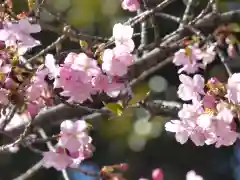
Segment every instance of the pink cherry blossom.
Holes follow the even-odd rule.
[[[34,39],[30,34],[32,33],[36,33],[41,31],[41,27],[37,24],[30,24],[28,20],[29,19],[22,19],[15,23],[9,22],[5,22],[3,25],[3,29],[0,30],[0,40],[5,41],[5,43],[7,47],[12,46],[16,46],[20,55],[22,55],[30,48],[40,45],[40,42]]]
[[[43,155],[43,165],[45,168],[49,168],[52,167],[59,171],[66,169],[67,167],[73,163],[73,162],[72,158],[65,153],[63,149],[62,151],[52,151],[44,152]]]
[[[27,106],[27,111],[29,114],[31,118],[33,118],[37,115],[40,110],[41,107],[37,104],[35,103],[29,103]]]
[[[51,54],[47,54],[45,58],[45,63],[44,63],[47,68],[46,69],[50,72],[48,73],[51,79],[53,78],[57,78],[55,77],[59,76],[59,65],[58,67],[55,63],[57,62],[56,61],[53,55]]]
[[[215,109],[216,107],[216,98],[212,95],[206,94],[203,98],[202,103],[205,109],[206,108]]]
[[[239,136],[239,134],[231,129],[231,125],[228,124],[222,121],[218,121],[216,130],[215,134],[216,133],[218,137],[217,138],[216,142],[215,147],[218,148],[222,146],[230,146],[234,144],[238,138]]]
[[[180,117],[180,119],[188,120],[191,119],[195,119],[204,112],[204,108],[203,110],[201,103],[197,101],[193,101],[195,102],[192,104],[183,104],[182,109],[178,112],[178,116]]]
[[[204,50],[201,55],[202,55],[202,62],[205,67],[206,65],[211,63],[215,60],[216,54],[215,47],[216,49],[216,44],[212,44],[208,46],[205,52]]]
[[[41,79],[40,79],[37,77],[35,77],[34,82],[27,87],[25,95],[28,100],[30,101],[34,101],[36,100],[47,91],[48,87],[45,81]]]
[[[7,105],[9,103],[8,96],[7,96],[9,92],[8,90],[1,88],[0,91],[0,104],[5,105]]]
[[[114,97],[113,93],[118,95],[123,88],[124,90],[124,84],[122,83],[118,83],[114,81],[110,81],[109,77],[105,75],[101,74],[97,76],[92,79],[92,84],[95,90],[99,92],[103,92],[107,93],[110,97]]]
[[[202,113],[203,113],[203,109],[201,108],[200,103],[195,103],[193,104],[184,104],[182,109],[179,111],[178,115],[180,119],[181,120],[170,120],[172,121],[166,123],[165,126],[166,131],[172,132],[176,133],[175,137],[178,142],[182,144],[186,143],[189,137],[192,141],[193,141],[195,145],[200,146],[204,145],[204,143],[205,139],[203,131],[199,126],[198,128],[197,120]]]
[[[176,133],[175,135],[176,139],[179,143],[184,144],[189,138],[193,141],[196,146],[201,146],[205,144],[208,145],[215,144],[216,147],[227,146],[234,144],[238,137],[238,133],[233,130],[232,129],[233,115],[231,111],[225,108],[221,109],[216,116],[204,112],[202,108],[197,104],[184,104],[182,109],[178,113],[180,120],[172,120],[164,125],[167,131]]]
[[[71,67],[72,69],[86,72],[86,73],[88,77],[97,76],[101,73],[100,69],[97,64],[97,61],[93,59],[88,57],[85,53],[81,53],[76,56],[75,56],[71,54],[70,56],[75,57],[75,58],[72,64],[71,63]],[[66,64],[66,61],[65,62]]]
[[[117,46],[121,45],[126,47],[126,48],[129,53],[133,51],[135,46],[135,45],[132,39],[133,33],[133,29],[132,27],[128,25],[124,25],[120,23],[118,23],[114,25],[113,30],[113,37],[115,41],[116,46]]]
[[[238,55],[236,49],[233,44],[229,44],[227,48],[227,52],[229,57],[234,58]]]
[[[91,99],[91,94],[95,94],[96,93],[96,89],[92,86],[92,79],[102,74],[101,70],[98,66],[97,61],[88,57],[86,54],[82,53],[78,54],[74,53],[69,53],[65,59],[64,64],[60,65],[60,67],[56,66],[53,62],[54,60],[53,56],[48,55],[45,64],[49,70],[50,74],[51,73],[56,75],[53,75],[55,79],[54,84],[54,88],[61,88],[64,90],[59,94],[63,96],[69,97],[68,102],[75,102],[82,103],[88,99],[92,100]]]
[[[196,123],[200,128],[204,130],[209,130],[207,129],[211,128],[212,123],[214,119],[214,116],[210,114],[204,113],[202,114],[196,119]]]
[[[203,177],[202,178],[199,174],[198,176],[195,171],[192,170],[190,171],[186,174],[186,180],[204,180]]]
[[[140,7],[140,5],[139,0],[122,0],[122,7],[124,10],[128,10],[132,12],[137,11]]]
[[[4,82],[4,88],[8,89],[9,90],[13,90],[17,88],[18,86],[18,84],[11,78],[6,78]]]
[[[192,78],[186,75],[182,74],[179,77],[180,80],[182,84],[181,83],[178,89],[178,92],[177,92],[179,96],[182,100],[188,101],[189,100],[193,100],[200,99],[200,95],[202,94],[203,95],[205,94],[203,89],[205,85],[204,83],[204,79],[201,75],[197,74]]]
[[[91,99],[91,93],[93,90],[93,88],[91,84],[90,78],[89,77],[89,82],[86,81],[87,77],[88,77],[86,73],[87,72],[74,70],[65,65],[64,64],[61,68],[60,66],[60,74],[59,78],[56,78],[54,82],[54,88],[63,88],[63,92],[62,92],[59,94],[63,96],[70,97],[67,102],[75,102],[82,103],[88,99]]]
[[[227,85],[227,98],[228,98],[230,102],[235,103],[235,104],[240,103],[240,73],[234,73],[233,75],[229,77]]]
[[[87,144],[86,146],[82,146],[82,148],[81,148],[76,152],[70,152],[70,156],[72,157],[73,161],[73,162],[70,166],[70,167],[77,168],[78,166],[83,160],[88,158],[92,156],[94,149],[93,145],[91,144]]]
[[[173,62],[176,66],[184,66],[180,69],[179,69],[178,73],[185,72],[189,74],[191,74],[197,72],[199,68],[203,68],[204,66],[200,63],[197,61],[200,60],[202,57],[202,53],[201,49],[196,46],[188,46],[188,47],[184,49],[180,49],[179,51],[175,53],[174,57]]]
[[[103,54],[103,57],[102,70],[108,74],[108,75],[115,76],[122,76],[126,74],[129,66],[133,63],[133,59],[132,55],[128,52],[127,52],[122,49],[119,50],[120,47],[121,49],[121,45],[119,48],[118,46],[112,50],[110,49],[106,49]]]
[[[79,149],[83,148],[87,145],[92,141],[91,137],[89,137],[85,131],[86,131],[87,125],[85,121],[81,120],[79,120],[75,122],[73,122],[69,120],[65,120],[65,121],[61,123],[61,136],[59,140],[60,145],[66,148],[71,152],[77,152]]]
[[[217,119],[221,120],[228,124],[231,124],[233,121],[234,116],[231,110],[227,108],[222,108],[218,113],[217,115]]]

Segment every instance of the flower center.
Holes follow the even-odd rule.
[[[189,61],[192,65],[193,62],[192,57],[192,49],[188,47],[186,47],[185,50],[185,54],[188,58],[189,56]]]

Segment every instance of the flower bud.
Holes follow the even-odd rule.
[[[162,169],[158,168],[154,170],[153,169],[152,175],[152,179],[155,180],[163,180],[164,178],[163,172]]]
[[[12,90],[17,88],[18,86],[18,84],[11,78],[7,78],[4,83],[4,87],[7,89]]]
[[[227,50],[228,56],[232,58],[235,58],[237,56],[237,52],[233,44],[229,44]]]

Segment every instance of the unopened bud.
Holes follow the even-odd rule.
[[[16,89],[18,86],[18,84],[11,78],[7,78],[4,83],[4,87],[7,89],[12,90]]]
[[[156,168],[158,169],[153,170],[152,175],[152,179],[155,180],[163,180],[164,179],[164,175],[162,170],[160,168]]]
[[[67,34],[71,32],[71,27],[70,26],[66,26],[63,28],[63,32]]]
[[[129,167],[130,166],[126,163],[121,163],[120,165],[120,169],[123,171],[127,171]]]
[[[227,49],[228,56],[232,58],[233,58],[237,56],[237,52],[233,44],[230,44]]]

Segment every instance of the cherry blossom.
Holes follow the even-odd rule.
[[[39,97],[45,92],[43,91],[47,89],[47,85],[46,82],[40,81],[37,82],[36,80],[34,83],[29,86],[26,90],[26,95],[25,93],[26,98],[30,101],[34,101],[38,99]]]
[[[49,168],[52,167],[59,171],[66,169],[67,167],[73,163],[73,159],[64,152],[63,148],[58,148],[57,150],[53,151],[48,151],[43,153],[43,165],[45,168]]]
[[[137,11],[140,7],[140,5],[139,0],[122,0],[122,7],[124,10],[128,10],[132,12]]]
[[[165,126],[166,131],[177,133],[175,135],[177,141],[182,144],[186,143],[189,138],[193,141],[196,146],[201,146],[205,144],[207,145],[214,144],[217,148],[223,146],[229,146],[235,143],[238,137],[238,133],[233,130],[232,129],[233,117],[233,113],[229,109],[223,108],[219,109],[219,111],[216,115],[205,112],[203,108],[200,105],[200,103],[193,104],[184,104],[182,109],[178,113],[180,120],[172,120],[166,123]]]
[[[91,143],[92,139],[88,136],[86,132],[87,124],[85,121],[81,120],[79,120],[75,122],[73,122],[69,120],[65,120],[65,121],[61,123],[61,135],[59,141],[60,145],[66,148],[71,152],[76,152],[80,149]]]
[[[91,157],[94,149],[93,145],[91,143],[92,140],[90,136],[89,137],[86,131],[87,127],[86,121],[80,120],[73,122],[69,120],[66,120],[61,123],[61,128],[60,137],[56,146],[56,150],[51,150],[43,153],[43,166],[47,168],[53,167],[57,170],[62,170],[68,167],[72,167],[77,168],[80,163],[85,159]]]
[[[203,89],[205,85],[204,83],[204,79],[201,75],[197,74],[192,78],[186,75],[182,74],[179,77],[180,80],[182,84],[179,85],[178,92],[177,92],[179,96],[182,100],[188,101],[189,100],[193,100],[200,99],[200,95],[202,94],[203,95],[205,94]]]
[[[201,60],[202,56],[202,52],[200,48],[199,49],[196,45],[194,46],[189,46],[183,49],[181,49],[175,53],[174,57],[173,62],[176,66],[183,66],[183,67],[179,69],[178,73],[187,72],[185,73],[191,74],[197,72],[199,68],[203,68],[204,66],[200,63],[197,61]]]
[[[227,52],[229,57],[234,58],[237,56],[237,52],[236,49],[233,44],[229,44],[227,48]]]
[[[54,88],[63,88],[63,90],[60,94],[63,96],[71,97],[68,100],[68,102],[77,102],[81,103],[88,99],[91,99],[91,93],[94,93],[94,89],[92,86],[91,82],[93,77],[99,75],[100,71],[100,69],[97,65],[96,61],[92,59],[87,57],[86,55],[82,53],[78,54],[70,53],[66,58],[63,65],[62,63],[59,68],[52,66],[50,71],[55,71],[55,75]],[[60,77],[56,77],[57,74]]]
[[[16,46],[18,50],[19,55],[22,55],[30,48],[40,45],[40,42],[34,39],[30,34],[33,33],[37,33],[41,31],[41,27],[37,24],[30,24],[28,19],[24,18],[26,19],[22,19],[15,23],[13,22],[7,21],[9,22],[4,22],[3,27],[3,29],[0,29],[0,39],[1,41],[5,41],[6,46],[8,47],[12,46]]]
[[[186,180],[204,180],[203,177],[202,178],[199,174],[198,176],[195,171],[192,170],[190,171],[186,174]]]
[[[129,52],[125,51],[126,48],[122,46],[118,46],[113,49],[106,49],[103,54],[103,59],[102,70],[108,74],[108,75],[115,76],[122,76],[126,74],[129,66],[133,64],[133,58],[131,54]]]
[[[132,41],[133,31],[134,31],[132,27],[128,25],[124,25],[120,23],[118,23],[114,25],[113,30],[113,37],[115,41],[116,46],[120,45],[125,46],[127,50],[129,53],[133,51],[135,46],[133,39]]]
[[[216,103],[216,98],[212,95],[207,94],[203,97],[202,102],[204,108],[215,109],[217,104]]]
[[[46,70],[50,71],[46,73],[49,74],[50,79],[55,78],[57,78],[59,75],[59,66],[58,66],[54,63],[56,63],[56,61],[53,55],[51,54],[47,54],[45,58],[45,62]],[[46,74],[43,74],[44,77]]]
[[[95,90],[99,92],[104,92],[110,96],[111,97],[116,97],[120,92],[120,91],[124,89],[124,84],[122,83],[118,83],[114,81],[110,81],[110,78],[108,76],[101,74],[97,76],[92,79],[92,84]],[[114,95],[115,94],[117,95]]]
[[[7,105],[9,101],[8,98],[8,96],[7,96],[9,92],[8,90],[1,88],[0,91],[0,104],[5,105]]]
[[[70,57],[75,57],[71,63],[71,68],[75,70],[82,71],[86,72],[87,77],[98,76],[100,73],[101,72],[100,69],[97,64],[97,61],[88,57],[85,53],[81,53],[77,55],[72,55],[71,53]],[[65,64],[68,64],[69,59],[67,56],[67,62],[65,59]],[[87,79],[88,82],[88,77]]]
[[[68,102],[76,102],[83,103],[85,100],[90,99],[91,99],[91,93],[93,90],[93,88],[89,79],[89,82],[86,82],[86,78],[87,76],[85,72],[81,71],[74,70],[65,65],[64,65],[60,67],[60,74],[59,78],[55,79],[54,84],[54,88],[63,88],[63,92],[60,93],[60,95],[70,97],[68,100]]]
[[[234,73],[233,75],[229,77],[227,85],[227,98],[228,98],[230,102],[235,103],[235,104],[240,103],[240,73]]]
[[[216,46],[216,44],[214,43],[209,45],[208,44],[206,51],[203,51],[201,55],[202,55],[202,62],[204,66],[205,66],[211,63],[215,60],[216,54],[216,50],[215,52]]]

